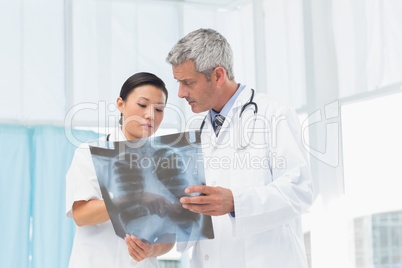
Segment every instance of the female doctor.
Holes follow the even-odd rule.
[[[171,250],[173,243],[152,245],[145,243],[134,236],[127,235],[124,241],[115,234],[99,187],[88,144],[83,144],[76,151],[70,168],[66,177],[66,215],[74,219],[77,227],[69,265],[70,268],[81,267],[103,267],[107,268],[120,267],[158,267],[157,257]],[[157,130],[163,118],[164,110],[168,95],[164,82],[156,76],[150,73],[138,73],[128,78],[123,85],[117,100],[117,105],[122,117],[120,121],[121,127],[107,137],[109,141],[122,141],[149,137]]]

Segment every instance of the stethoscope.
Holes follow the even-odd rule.
[[[250,143],[254,135],[255,124],[257,117],[258,108],[257,104],[253,101],[254,97],[254,93],[255,93],[254,89],[251,89],[252,93],[250,98],[249,101],[242,106],[239,116],[239,120],[240,120],[243,113],[249,105],[254,107],[253,129],[249,140],[246,145],[242,145],[242,140],[244,140],[240,138],[240,140],[238,148],[239,149],[241,150],[246,148]],[[200,127],[200,134],[201,134],[206,121],[207,116],[209,116],[210,115],[206,115],[203,120]]]

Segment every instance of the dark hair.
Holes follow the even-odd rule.
[[[160,78],[155,75],[151,73],[144,72],[140,72],[133,75],[126,80],[121,89],[120,93],[120,97],[121,97],[123,101],[125,101],[129,95],[129,94],[135,90],[135,88],[145,85],[150,85],[154,86],[159,89],[165,94],[166,98],[165,103],[167,102],[168,96],[168,92],[166,88],[165,84]],[[122,124],[122,118],[120,118],[120,124]]]
[[[157,88],[162,90],[166,97],[166,102],[168,97],[168,92],[166,88],[165,84],[160,78],[155,75],[151,73],[144,72],[140,72],[133,75],[126,80],[121,89],[120,93],[120,97],[125,101],[128,95],[136,88],[145,85],[152,85],[156,87]]]

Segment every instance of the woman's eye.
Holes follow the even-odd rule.
[[[138,104],[139,106],[143,108],[146,108],[146,105],[139,103]]]
[[[157,112],[163,112],[163,110],[161,109],[156,109]]]

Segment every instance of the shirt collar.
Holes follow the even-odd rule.
[[[220,113],[218,113],[211,109],[212,110],[209,110],[210,117],[212,123],[215,116],[219,114],[224,116],[225,117],[227,116],[230,110],[238,97],[245,87],[246,86],[239,83],[238,86],[238,88],[234,94],[225,105],[222,109]]]

